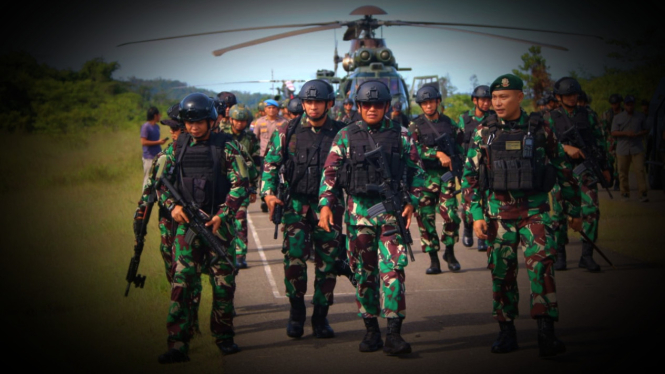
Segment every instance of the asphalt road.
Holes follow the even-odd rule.
[[[305,327],[305,335],[298,340],[287,337],[285,330],[289,307],[284,291],[281,240],[273,240],[274,226],[256,204],[250,205],[248,269],[241,270],[238,277],[235,303],[238,315],[235,320],[236,340],[243,352],[224,358],[224,373],[354,373],[517,372],[578,372],[643,368],[657,362],[663,343],[662,286],[665,282],[663,269],[605,249],[606,254],[617,267],[612,269],[597,253],[595,258],[602,268],[602,273],[591,273],[577,267],[582,244],[573,237],[568,248],[568,271],[557,272],[556,277],[561,318],[555,326],[557,335],[567,345],[567,353],[551,358],[539,358],[536,334],[536,322],[529,317],[529,288],[527,274],[522,262],[517,279],[521,290],[520,317],[516,322],[519,350],[508,354],[491,354],[490,347],[498,334],[498,324],[491,317],[491,280],[485,253],[456,243],[455,252],[462,268],[458,273],[449,272],[442,260],[443,274],[425,275],[430,258],[414,245],[415,260],[406,267],[406,288],[407,315],[401,333],[412,346],[413,353],[397,357],[386,356],[383,352],[360,353],[357,346],[364,336],[364,325],[357,313],[354,288],[346,278],[338,276],[334,305],[330,307],[329,321],[337,336],[331,339],[317,339],[313,337],[309,317],[312,311],[313,266],[308,266],[309,286],[306,297],[308,318]],[[417,224],[414,219],[411,228],[415,243],[419,243]],[[380,320],[384,339],[386,331],[386,320]]]

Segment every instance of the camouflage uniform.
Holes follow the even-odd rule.
[[[293,193],[293,187],[285,181],[287,189],[291,191],[290,201],[285,201],[284,214],[282,219],[284,236],[282,252],[284,256],[284,267],[286,296],[290,298],[303,298],[307,290],[307,260],[313,256],[315,260],[315,274],[313,304],[323,306],[332,305],[334,300],[333,293],[336,283],[335,261],[339,256],[342,217],[344,208],[340,205],[333,207],[333,224],[329,233],[318,227],[318,216],[320,212],[317,196],[309,197],[305,195]],[[292,160],[296,158],[296,149],[297,133],[292,134],[285,148],[287,132],[290,126],[284,125],[276,129],[267,148],[263,166],[261,196],[276,195],[279,179],[278,170],[285,162],[285,151]],[[317,134],[322,128],[328,130],[343,126],[328,118],[319,129],[308,123],[307,115],[303,114],[299,119],[301,128],[309,128]],[[321,153],[320,162],[322,166],[326,154]],[[329,148],[322,144],[320,149]]]
[[[404,318],[406,306],[405,298],[404,269],[409,263],[402,237],[395,233],[386,237],[383,234],[396,228],[395,217],[387,212],[372,219],[368,216],[367,209],[383,200],[378,196],[356,196],[347,194],[346,204],[347,208],[344,219],[347,226],[347,250],[350,266],[354,270],[357,283],[356,293],[359,316],[366,318],[373,318],[380,316],[387,318]],[[350,158],[349,139],[349,125],[338,133],[325,163],[320,192],[319,206],[335,207],[344,204],[340,199],[341,190],[338,184],[339,172],[344,160]],[[410,188],[410,204],[417,207],[424,184],[424,174],[418,152],[407,130],[400,126],[400,144],[401,160],[412,171],[413,179]],[[369,128],[370,135],[390,130],[394,125],[391,121],[383,120],[377,129]],[[367,125],[362,121],[356,124],[360,126]]]
[[[518,304],[519,296],[517,284],[517,250],[519,243],[524,246],[525,262],[531,285],[531,318],[549,317],[554,321],[558,320],[559,314],[553,267],[556,257],[555,245],[549,212],[548,196],[546,192],[514,190],[510,191],[491,191],[487,193],[487,206],[484,213],[481,201],[485,193],[479,188],[479,165],[486,162],[486,141],[483,136],[488,130],[479,126],[469,147],[462,184],[463,192],[470,201],[470,211],[474,220],[489,219],[488,230],[488,267],[491,271],[493,283],[493,317],[500,322],[511,321],[518,317]],[[535,147],[535,152],[538,157],[546,157],[555,168],[564,198],[571,203],[569,214],[573,217],[578,217],[580,213],[579,188],[573,176],[563,150],[555,135],[547,124],[541,121],[545,139],[545,147]],[[521,116],[513,125],[519,128],[526,128],[529,118],[523,110]],[[498,127],[503,130],[510,127],[501,119]]]
[[[580,187],[581,193],[581,215],[583,223],[583,231],[594,243],[598,238],[598,224],[600,216],[598,196],[598,187],[586,173],[583,177],[575,176]],[[567,225],[567,213],[569,206],[563,197],[561,185],[556,184],[551,192],[552,198],[552,220],[557,246],[564,246],[568,244]],[[602,150],[602,154],[607,154],[607,144],[602,129],[596,116],[592,111],[588,111],[589,114],[588,119],[592,129],[593,136],[596,140],[596,147]],[[544,117],[559,139],[563,134],[556,134],[555,120],[552,117],[552,112],[547,113]],[[573,119],[579,109],[575,108],[571,114],[562,108],[554,110]],[[601,166],[609,169],[609,164]],[[574,163],[572,159],[568,159],[569,162]]]
[[[462,220],[468,224],[472,224],[473,220],[473,217],[470,211],[470,201],[463,198],[462,201]],[[474,139],[475,135],[475,129],[468,134],[465,130],[467,124],[464,118],[464,113],[459,116],[458,123],[461,129],[465,132],[464,137],[469,139],[469,143],[464,146],[468,147],[468,144]],[[490,111],[483,113],[483,117],[477,117],[475,114],[475,108],[468,111],[467,113],[470,119],[481,122],[490,114]],[[469,148],[465,148],[463,153],[466,155]]]
[[[198,237],[189,245],[185,239],[189,224],[178,224],[175,238],[174,251],[174,270],[169,313],[167,318],[168,344],[169,349],[176,349],[186,355],[189,348],[190,328],[193,318],[193,306],[200,300],[200,288],[195,286],[200,280],[201,271],[208,259],[215,253]],[[231,256],[235,255],[232,243],[235,234],[235,230],[231,219],[240,208],[246,197],[249,184],[240,145],[234,141],[226,141],[222,161],[225,166],[224,172],[231,185],[225,201],[216,214],[221,218],[222,223],[217,233],[221,238]],[[232,269],[224,259],[219,259],[208,268],[213,297],[210,326],[218,346],[223,340],[234,337],[233,320],[234,307],[233,302],[235,287],[235,275]],[[176,161],[174,153],[169,153],[165,166],[166,176],[171,183],[176,181],[175,166]],[[158,197],[161,204],[171,208],[175,204],[171,193],[163,186],[158,192]],[[207,146],[208,142],[199,143],[183,133],[189,141],[187,147]]]
[[[456,178],[451,179],[442,187],[441,182],[441,176],[451,169],[448,168],[430,168],[424,166],[424,175],[425,185],[422,191],[420,199],[414,213],[417,219],[421,240],[422,252],[439,252],[440,246],[436,226],[435,208],[437,208],[443,219],[443,224],[441,240],[444,246],[451,246],[459,241],[459,233],[460,219],[457,214],[458,202],[454,194],[456,187]],[[409,124],[409,129],[420,158],[424,164],[428,163],[436,163],[440,165],[440,161],[436,155],[437,147],[429,147],[422,143],[419,126],[414,121]],[[456,141],[458,148],[458,152],[463,153],[463,145],[464,131],[456,124],[454,120],[450,119],[454,129],[453,137]],[[423,113],[418,120],[428,121]],[[442,122],[444,115],[440,113],[438,122]]]
[[[246,130],[237,135],[233,133],[232,127],[224,128],[224,133],[231,134],[236,141],[241,144],[245,154],[245,158],[253,161],[247,165],[249,173],[249,185],[250,193],[256,193],[258,181],[258,167],[260,163],[260,148],[258,140],[254,133]],[[250,203],[249,194],[242,203],[235,216],[234,225],[236,236],[233,240],[236,254],[236,256],[247,256],[248,240],[247,215],[247,210]]]

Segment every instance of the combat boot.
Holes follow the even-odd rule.
[[[564,343],[557,339],[554,334],[554,327],[553,329],[554,322],[552,318],[548,317],[542,317],[537,320],[538,326],[538,334],[539,356],[544,357],[553,356],[557,354],[564,353],[566,350]]]
[[[224,339],[219,343],[217,345],[223,355],[226,355],[233,354],[241,351],[237,344],[235,344],[233,338],[226,338],[228,339]]]
[[[438,257],[438,251],[431,251],[429,252],[428,252],[431,262],[430,267],[426,270],[426,274],[437,274],[441,273],[440,263]]]
[[[187,354],[183,353],[179,350],[174,348],[170,348],[167,352],[163,354],[158,357],[158,362],[161,364],[167,364],[185,362],[191,361]]]
[[[485,252],[486,252],[488,248],[487,243],[487,241],[482,239],[478,239],[478,251]]]
[[[463,223],[464,226],[463,231],[462,242],[465,247],[471,247],[473,244],[473,233],[471,224],[465,221]]]
[[[316,338],[330,338],[334,337],[334,331],[330,326],[328,322],[327,317],[329,306],[314,305],[314,309],[311,318],[311,322],[313,331]]]
[[[383,348],[384,353],[391,356],[401,354],[411,353],[411,348],[410,344],[405,341],[400,335],[403,318],[387,318],[388,324],[388,331],[385,344]]]
[[[600,272],[600,267],[594,260],[592,256],[593,254],[593,246],[585,241],[583,241],[582,254],[579,263],[579,268],[585,268],[591,272]]]
[[[566,250],[564,245],[558,245],[557,248],[557,259],[554,265],[554,269],[558,271],[567,269],[566,256]]]
[[[454,245],[450,245],[445,248],[443,256],[443,260],[447,262],[449,270],[453,271],[454,272],[459,271],[461,267],[454,254]]]
[[[364,337],[359,346],[359,352],[373,352],[378,350],[383,347],[383,342],[381,336],[380,328],[376,317],[372,318],[363,318],[364,323],[367,331]]]
[[[248,266],[246,260],[246,256],[242,255],[238,255],[237,257],[236,255],[236,262],[238,269],[246,269]]]
[[[499,335],[497,339],[493,344],[491,348],[491,353],[508,353],[518,349],[519,348],[517,343],[515,326],[513,321],[507,321],[503,322],[499,322],[500,330]]]
[[[303,297],[293,297],[289,299],[291,306],[289,319],[287,325],[287,336],[294,338],[300,338],[304,333],[304,324],[306,317],[306,309],[304,299]]]

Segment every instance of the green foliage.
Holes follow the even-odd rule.
[[[470,95],[468,94],[452,94],[446,99],[442,105],[444,106],[445,110],[445,114],[457,122],[461,114],[470,110],[474,108],[474,105]]]
[[[532,97],[537,101],[543,96],[543,92],[547,90],[552,84],[548,70],[549,68],[546,64],[546,60],[541,54],[541,46],[531,46],[528,53],[523,54],[521,58],[524,64],[517,69],[513,69],[512,72],[523,80],[525,84],[525,92],[527,97]]]

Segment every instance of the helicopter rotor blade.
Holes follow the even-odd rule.
[[[579,33],[550,30],[527,28],[520,27],[477,24],[442,22],[423,22],[401,21],[378,21],[378,23],[388,26],[398,25],[409,26],[423,26],[427,25],[448,26],[473,27],[486,28],[503,29],[510,30],[529,31],[551,33],[566,35],[591,37],[603,40],[604,38],[598,35]]]
[[[403,25],[410,26],[430,28],[439,29],[458,32],[467,33],[484,36],[490,37],[533,45],[565,51],[568,51],[568,48],[562,46],[540,42],[528,40],[499,35],[475,31],[459,29],[450,27],[422,24],[411,23]]]
[[[199,33],[174,36],[150,39],[128,42],[117,45],[116,47],[119,47],[132,44],[144,43],[149,42],[184,38],[200,36],[234,32],[247,31],[262,30],[280,28],[307,27],[328,25],[333,24],[337,24],[339,21],[335,21],[331,22],[314,23],[300,24],[281,25],[269,26],[265,26],[233,29]]]
[[[213,56],[220,56],[225,53],[234,50],[267,42],[285,38],[298,35],[327,30],[335,29],[340,28],[346,25],[346,23],[335,22],[327,25],[320,26],[299,30],[278,34],[242,43],[234,45],[213,51]]]

